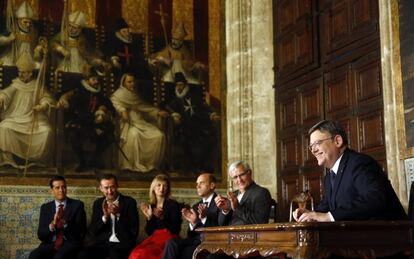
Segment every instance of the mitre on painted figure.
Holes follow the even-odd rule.
[[[85,12],[84,14],[82,11],[76,11],[69,14],[69,23],[78,27],[86,27],[87,23],[86,18]]]
[[[23,1],[17,9],[15,13],[17,19],[18,18],[25,18],[32,19],[34,15],[33,9],[32,8],[29,3],[26,2],[28,1]]]
[[[172,38],[175,39],[180,40],[184,40],[184,38],[188,35],[186,31],[183,23],[181,21],[172,32]]]

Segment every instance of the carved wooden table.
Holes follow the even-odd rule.
[[[201,243],[194,252],[193,259],[205,258],[210,253],[218,253],[232,255],[236,258],[254,256],[270,256],[284,253],[293,258],[323,258],[333,253],[339,255],[350,257],[371,258],[390,255],[400,252],[414,253],[414,222],[410,221],[360,221],[344,222],[281,223],[252,225],[202,228],[196,231],[201,232]]]

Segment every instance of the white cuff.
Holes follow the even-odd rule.
[[[331,222],[335,222],[335,220],[331,213],[332,212],[327,212]]]

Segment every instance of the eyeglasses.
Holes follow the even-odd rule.
[[[315,141],[308,146],[310,147],[308,147],[310,151],[312,151],[314,147],[319,147],[324,141],[329,140],[334,138],[335,137],[331,137],[327,138]]]
[[[242,173],[241,174],[232,176],[232,179],[235,180],[238,178],[240,178],[246,175],[249,171],[250,170],[247,170]]]

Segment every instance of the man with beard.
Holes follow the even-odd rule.
[[[80,11],[69,13],[67,28],[67,32],[61,32],[56,37],[52,42],[52,48],[58,56],[58,60],[57,69],[65,72],[82,73],[82,70],[87,64],[96,66],[101,65],[105,65],[99,54],[90,47],[85,37],[82,33],[82,28],[86,27],[87,21],[86,22],[87,17],[84,13]],[[67,39],[63,36],[67,33]]]
[[[116,81],[118,81],[123,73],[131,73],[138,79],[152,79],[152,75],[148,68],[143,53],[143,46],[139,42],[137,38],[131,33],[130,28],[123,18],[117,19],[117,28],[113,35],[109,39],[105,47],[105,53],[110,58],[110,62],[114,70]]]
[[[114,127],[111,120],[114,109],[109,99],[103,94],[96,71],[90,67],[87,67],[85,73],[85,79],[81,80],[80,85],[76,88],[62,95],[58,103],[58,108],[62,107],[66,109],[65,118],[65,131],[72,145],[72,149],[78,157],[79,163],[75,171],[80,172],[87,169],[87,164],[83,144],[88,140],[96,146],[89,164],[90,166],[98,168],[102,167],[99,158],[105,150],[114,140]]]
[[[47,112],[50,107],[54,106],[55,102],[43,85],[36,85],[36,80],[31,76],[33,75],[34,63],[29,53],[24,52],[17,61],[18,74],[18,78],[14,79],[10,86],[0,91],[1,120],[0,125],[0,165],[7,164],[17,168],[23,168],[26,158],[30,161],[29,165],[33,165],[37,164],[44,165],[49,157],[51,148],[53,141],[53,132],[47,116]]]
[[[183,74],[188,81],[189,84],[200,84],[199,74],[206,70],[206,66],[201,63],[202,62],[195,61],[191,52],[184,44],[184,39],[187,34],[185,30],[184,26],[181,22],[172,32],[172,39],[171,43],[159,52],[154,54],[149,61],[150,65],[158,67],[163,71],[162,76],[162,81],[167,82],[174,83],[174,78],[175,74],[179,72]],[[198,76],[193,76],[196,74]]]
[[[23,1],[20,5],[15,13],[15,16],[17,20],[17,28],[11,28],[12,31],[10,31],[8,36],[0,36],[0,47],[2,50],[0,56],[0,65],[9,66],[15,66],[17,60],[23,52],[28,52],[33,58],[33,52],[37,39],[37,33],[33,27],[32,20],[34,14],[32,8],[27,1]],[[38,59],[35,57],[36,61]]]
[[[187,80],[181,72],[175,74],[175,83],[176,81],[175,92],[176,96],[166,107],[169,112],[170,112],[175,124],[174,133],[174,142],[182,148],[187,161],[190,163],[189,168],[183,168],[195,171],[202,170],[212,170],[209,167],[209,158],[217,138],[213,127],[212,122],[220,119],[220,116],[210,110],[208,106],[204,102],[202,96],[196,89],[187,85]]]

